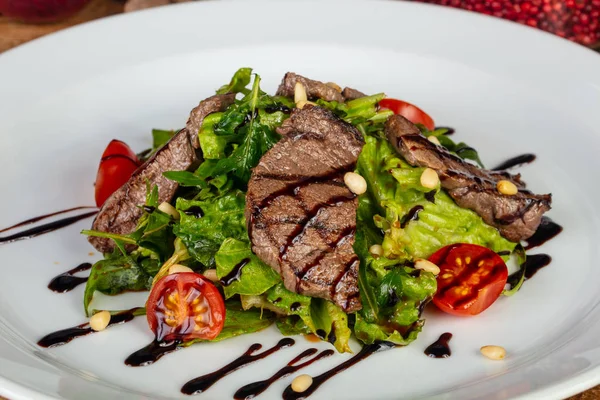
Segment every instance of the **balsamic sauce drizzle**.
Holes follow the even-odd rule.
[[[157,361],[163,356],[172,352],[179,350],[181,347],[182,342],[177,340],[167,342],[155,340],[153,342],[128,356],[125,361],[126,365],[134,367],[147,366],[152,364]]]
[[[431,203],[434,203],[435,205],[435,197],[436,191],[435,189],[425,193],[425,199]]]
[[[300,393],[293,391],[290,384],[285,390],[282,395],[283,400],[296,400],[308,397],[312,394],[324,383],[329,379],[370,356],[375,353],[391,349],[397,346],[397,345],[391,342],[383,341],[363,346],[359,353],[358,353],[351,358],[331,369],[313,378],[311,386],[305,391]]]
[[[56,347],[68,343],[78,337],[84,336],[95,332],[90,326],[88,322],[86,322],[77,326],[57,331],[49,334],[40,339],[37,344],[41,347],[48,348]],[[141,308],[137,307],[112,315],[108,327],[128,322],[132,320],[136,316],[136,312],[143,309]]]
[[[252,260],[249,258],[244,258],[244,259],[234,266],[234,268],[227,275],[220,279],[220,283],[224,286],[228,286],[235,282],[240,280],[242,272],[242,268],[248,264]]]
[[[67,292],[72,290],[79,285],[88,281],[88,277],[80,277],[74,276],[74,274],[80,272],[88,270],[92,268],[92,263],[82,263],[76,267],[61,274],[53,278],[50,282],[48,286],[49,289],[55,292],[62,293]]]
[[[309,348],[290,361],[287,365],[282,368],[269,378],[265,380],[254,382],[246,385],[237,390],[234,395],[234,399],[239,400],[251,399],[259,395],[267,389],[276,381],[281,378],[291,374],[323,358],[328,357],[334,354],[334,351],[330,349],[322,351],[319,354],[312,358],[299,364],[298,362],[318,352],[317,348]]]
[[[562,232],[563,228],[557,224],[548,217],[544,216],[538,228],[534,234],[530,238],[526,240],[528,244],[524,247],[527,250],[540,246],[556,236]]]
[[[433,343],[426,348],[424,352],[428,357],[435,358],[446,358],[450,357],[451,351],[449,346],[449,342],[453,335],[447,332],[441,335],[438,340]]]
[[[52,232],[59,229],[70,225],[81,220],[94,215],[99,211],[93,211],[86,213],[61,219],[16,233],[16,234],[0,237],[0,245],[15,242],[21,240],[30,239],[46,233]],[[0,232],[4,232],[10,229],[31,224],[31,223],[39,221],[55,215],[66,213],[75,210],[85,208],[96,208],[94,207],[77,207],[70,209],[61,211],[33,218],[27,220],[0,231]]]
[[[521,165],[531,163],[536,159],[536,154],[527,153],[509,159],[501,163],[495,167],[490,170],[499,171],[509,169]]]
[[[84,209],[96,209],[96,207],[90,206],[81,206],[79,207],[75,207],[68,209],[59,211],[44,215],[32,218],[26,220],[6,228],[0,229],[0,233],[1,233],[17,228],[32,224],[41,220],[54,216],[66,213],[73,211]]]
[[[257,351],[262,348],[262,345],[257,343],[251,345],[245,353],[220,369],[213,372],[188,381],[182,388],[181,392],[189,395],[198,394],[204,392],[220,379],[233,372],[251,363],[264,358],[280,350],[294,345],[295,341],[290,338],[283,338],[273,347],[266,350],[259,354],[253,354]]]
[[[417,205],[412,208],[409,211],[401,220],[401,222],[400,226],[403,230],[407,224],[411,221],[416,220],[418,220],[418,213],[424,209],[424,207],[420,205]]]
[[[539,270],[548,265],[549,265],[552,259],[549,255],[545,254],[537,254],[533,255],[528,255],[525,262],[521,265],[519,270],[510,275],[507,280],[511,287],[516,286],[520,280],[524,269],[524,277],[525,281],[533,277]]]

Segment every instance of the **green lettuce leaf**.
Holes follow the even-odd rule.
[[[152,151],[154,152],[165,144],[177,133],[173,130],[168,130],[152,129],[152,140],[153,138]]]
[[[231,238],[224,240],[215,256],[217,275],[220,279],[228,275],[240,264],[246,262],[240,272],[240,279],[232,282],[232,283],[223,287],[226,299],[238,294],[245,295],[260,295],[281,281],[280,275],[253,254],[251,250],[248,242],[238,240]]]
[[[84,309],[87,316],[91,316],[90,304],[96,291],[100,292],[107,295],[116,295],[128,291],[139,291],[148,290],[151,286],[153,277],[161,266],[158,260],[151,258],[142,258],[138,252],[131,255],[123,255],[118,249],[108,257],[95,263],[92,268],[84,292]]]
[[[240,191],[231,191],[222,196],[202,201],[194,200],[187,200],[181,197],[177,198],[176,208],[180,213],[180,220],[173,230],[176,236],[181,239],[190,254],[198,261],[207,267],[213,267],[215,263],[214,257],[224,241],[228,238],[249,241],[245,225],[244,209],[245,205],[245,194]],[[202,211],[203,216],[199,219],[184,212],[192,207],[199,207]]]

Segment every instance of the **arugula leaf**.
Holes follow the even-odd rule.
[[[220,122],[215,125],[215,135],[235,135],[243,138],[240,144],[235,148],[230,156],[219,160],[217,164],[210,171],[212,176],[226,174],[231,172],[241,181],[245,183],[249,180],[251,169],[257,165],[261,156],[279,140],[279,136],[269,126],[261,124],[257,109],[258,105],[265,106],[274,102],[272,98],[264,94],[260,89],[260,77],[255,75],[252,91],[242,99],[241,103],[227,111]],[[202,174],[198,171],[199,175],[204,178],[208,178],[208,175]]]
[[[241,68],[236,71],[228,85],[224,85],[216,91],[217,94],[236,93],[243,92],[247,91],[246,86],[250,83],[252,71],[252,68]]]
[[[217,275],[220,279],[230,274],[232,270],[242,263],[246,262],[241,271],[240,279],[226,286],[222,286],[226,297],[229,298],[236,294],[249,295],[260,295],[281,281],[280,276],[272,268],[265,264],[256,256],[252,252],[248,242],[238,240],[231,238],[224,240],[215,256]]]
[[[203,188],[207,186],[205,179],[199,177],[193,173],[188,171],[167,171],[162,173],[166,178],[176,182],[181,186],[190,187],[194,187],[198,186]]]

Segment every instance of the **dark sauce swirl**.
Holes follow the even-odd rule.
[[[79,285],[88,281],[88,277],[80,277],[74,276],[74,274],[80,272],[88,270],[92,268],[92,263],[82,263],[76,267],[61,274],[53,278],[49,283],[48,288],[53,291],[58,293],[62,293],[67,292],[72,290]]]
[[[93,211],[82,214],[57,220],[52,222],[28,229],[8,236],[0,237],[0,244],[7,244],[21,240],[30,239],[59,229],[70,225],[81,220],[95,215],[98,211]],[[75,210],[91,208],[96,208],[94,207],[76,207],[73,208],[48,214],[41,216],[32,218],[7,228],[2,229],[0,232],[3,232],[31,224],[50,217],[70,212]]]
[[[499,171],[508,169],[525,164],[532,163],[536,158],[535,154],[527,153],[509,159],[497,165],[497,166],[491,169],[495,171]]]
[[[220,283],[224,286],[228,286],[237,281],[241,280],[242,269],[252,260],[249,258],[244,258],[244,259],[234,266],[234,268],[227,275],[220,279]]]
[[[251,399],[257,396],[266,390],[276,381],[281,378],[291,374],[323,358],[328,357],[334,354],[334,350],[324,350],[314,357],[299,364],[300,361],[315,354],[318,350],[315,348],[311,348],[306,350],[290,361],[286,366],[282,368],[269,378],[265,380],[254,382],[246,385],[236,391],[234,395],[234,400]]]
[[[256,343],[250,346],[246,352],[225,366],[213,372],[188,381],[182,388],[181,392],[188,395],[198,394],[204,392],[218,381],[227,375],[251,363],[264,358],[280,350],[294,345],[295,341],[290,338],[283,338],[275,346],[258,354],[253,354],[262,348],[261,344]]]
[[[396,347],[397,345],[391,342],[382,341],[367,345],[365,345],[356,355],[335,367],[313,378],[311,386],[305,391],[300,393],[293,391],[290,384],[285,390],[282,395],[283,400],[296,400],[308,397],[312,394],[325,382],[332,377],[374,354],[383,351]]]
[[[428,357],[435,358],[447,358],[451,356],[451,351],[449,346],[449,342],[453,335],[447,332],[441,335],[438,340],[433,343],[426,348],[424,352]]]
[[[57,331],[47,335],[40,339],[37,344],[41,347],[48,348],[56,347],[68,343],[78,337],[84,336],[95,332],[90,326],[88,322],[86,322],[77,326]],[[112,315],[108,327],[128,322],[134,318],[144,308],[134,308]]]

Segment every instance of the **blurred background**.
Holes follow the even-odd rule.
[[[80,23],[110,15],[166,5],[189,0],[0,0],[0,52],[40,36]],[[600,50],[600,0],[417,0],[466,10],[509,20],[543,30],[596,50]]]

